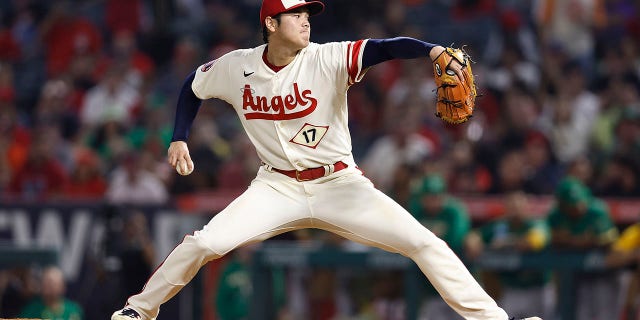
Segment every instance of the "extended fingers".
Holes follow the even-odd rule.
[[[454,71],[460,82],[465,82],[464,68],[457,60],[453,60],[453,61],[450,66],[450,69]]]
[[[170,148],[168,151],[168,162],[171,166],[175,168],[177,164],[181,157],[178,150],[177,150]]]
[[[183,158],[185,162],[186,163],[189,170],[190,171],[194,169],[194,164],[191,158],[189,153],[188,152],[184,154]]]
[[[171,166],[175,168],[178,164],[180,162],[190,164],[190,166],[193,166],[192,161],[188,152],[176,152],[174,153],[170,153],[168,157],[168,161]]]
[[[187,146],[184,142],[173,142],[170,146],[167,152],[167,158],[168,162],[171,166],[175,168],[179,161],[183,161],[186,163],[192,163]]]
[[[167,156],[168,163],[173,167],[175,167],[177,160],[177,158],[174,153],[171,152],[171,150],[169,150]]]

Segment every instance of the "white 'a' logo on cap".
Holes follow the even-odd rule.
[[[284,7],[287,9],[295,5],[297,5],[301,3],[305,3],[307,1],[301,0],[281,0]]]

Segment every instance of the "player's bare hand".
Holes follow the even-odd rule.
[[[186,142],[182,141],[175,141],[170,144],[168,151],[168,161],[170,165],[178,171],[181,175],[186,175],[192,172],[194,168],[194,164],[190,156],[188,148]]]

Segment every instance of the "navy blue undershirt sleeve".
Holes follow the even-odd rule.
[[[430,50],[438,45],[407,37],[395,37],[397,38],[379,39],[369,39],[366,44],[363,53],[363,64],[362,68],[364,69],[382,62],[394,59],[411,59],[416,58],[429,57]]]
[[[200,107],[202,101],[195,95],[192,89],[192,85],[196,72],[194,71],[186,78],[182,88],[177,102],[172,141],[187,141],[191,127]]]

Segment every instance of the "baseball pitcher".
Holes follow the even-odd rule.
[[[508,315],[484,291],[449,247],[421,224],[401,206],[373,186],[358,168],[352,155],[348,123],[347,90],[363,78],[368,68],[387,60],[431,57],[431,61],[447,56],[438,66],[439,75],[448,75],[441,91],[448,94],[441,103],[455,110],[455,123],[467,119],[461,114],[473,104],[475,88],[460,91],[474,94],[461,99],[451,94],[456,86],[470,85],[466,56],[443,47],[410,38],[371,39],[320,44],[310,42],[310,17],[324,11],[324,4],[319,1],[289,0],[263,0],[260,15],[265,44],[249,49],[236,50],[200,66],[186,80],[178,100],[173,139],[168,151],[168,161],[181,174],[190,174],[194,168],[186,142],[189,130],[203,99],[220,98],[232,105],[263,163],[248,189],[200,230],[186,236],[150,278],[140,293],[129,298],[124,308],[113,313],[111,320],[155,319],[162,304],[178,293],[207,262],[221,257],[237,247],[266,239],[285,232],[303,228],[317,228],[335,233],[357,242],[399,253],[414,261],[448,304],[465,319],[484,320],[508,320]],[[439,117],[447,117],[446,112],[440,111]]]

